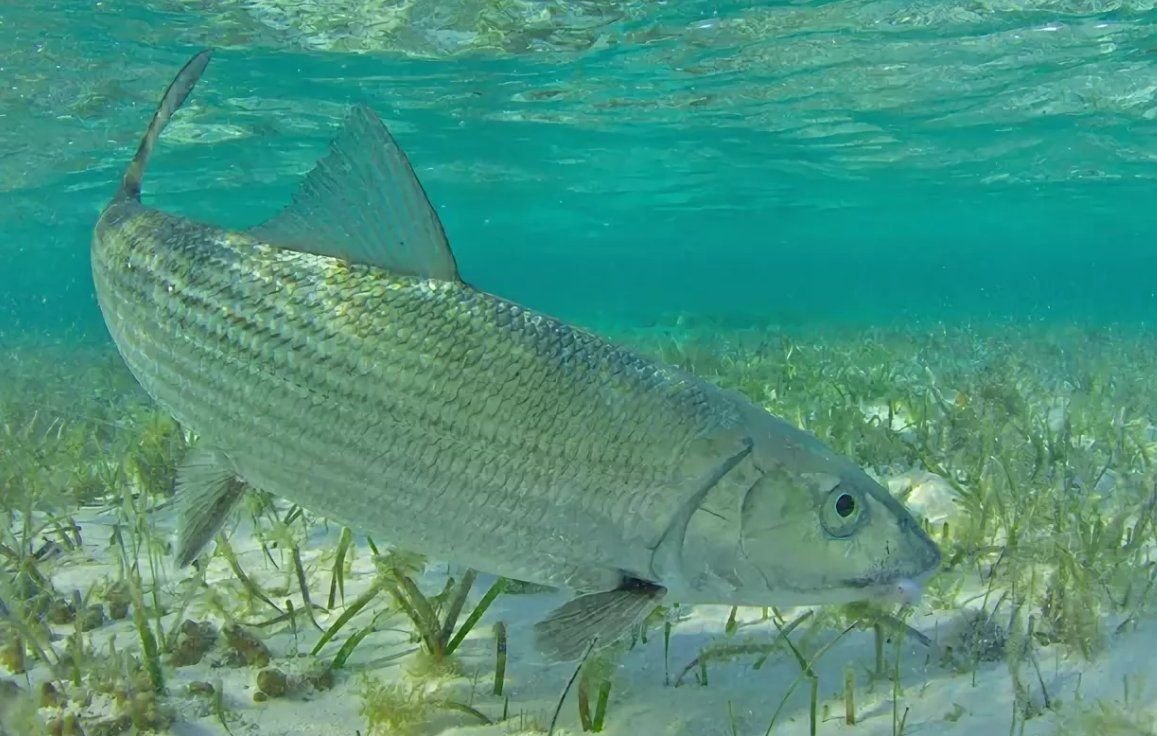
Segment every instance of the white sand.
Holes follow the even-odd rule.
[[[1014,706],[1012,682],[1006,661],[982,663],[975,673],[959,674],[939,667],[937,654],[909,639],[902,650],[903,693],[894,707],[890,680],[868,683],[874,660],[872,631],[852,631],[819,661],[821,734],[893,735],[894,709],[908,714],[904,734],[1008,734]],[[620,736],[765,734],[771,716],[800,671],[792,658],[776,652],[759,671],[752,669],[756,654],[710,664],[706,688],[691,673],[679,688],[665,685],[662,633],[653,629],[648,642],[624,654],[614,679],[605,733]],[[361,672],[370,672],[388,682],[406,679],[406,658],[389,662],[388,657],[415,647],[407,638],[410,622],[398,615],[384,624],[398,630],[377,632],[363,641],[332,689],[254,703],[256,668],[220,666],[222,642],[197,665],[169,671],[168,686],[179,715],[171,733],[192,736],[225,733],[206,698],[184,695],[189,682],[206,681],[221,689],[233,734],[350,736],[367,733],[365,720],[359,713]],[[505,722],[483,727],[460,713],[445,711],[419,733],[481,736],[529,731],[531,726],[545,727],[574,665],[545,666],[533,654],[529,637],[532,623],[564,599],[560,594],[501,595],[460,651],[458,676],[425,681],[425,687],[451,699],[469,703],[493,719],[502,714],[503,700],[490,693],[495,658],[492,624],[500,619],[507,625],[510,639],[506,686],[511,718]],[[1060,707],[1027,721],[1024,734],[1056,734],[1059,719],[1098,699],[1121,700],[1126,677],[1142,676],[1132,685],[1134,696],[1157,675],[1157,625],[1145,618],[1136,629],[1110,637],[1108,649],[1091,663],[1053,648],[1035,649],[1049,698]],[[740,609],[740,621],[751,623],[729,638],[723,632],[727,607],[697,607],[673,629],[669,667],[672,679],[707,643],[740,639],[771,642],[776,632],[757,609]],[[93,513],[82,519],[85,548],[56,563],[54,581],[60,592],[85,591],[101,577],[113,578],[116,568],[108,546],[110,515]],[[287,588],[296,606],[301,603],[287,553],[283,570],[275,570],[264,557],[250,528],[242,523],[229,537],[243,568],[265,586]],[[313,661],[294,652],[307,653],[321,634],[302,618],[297,640],[285,625],[260,630],[279,667],[291,672]],[[318,526],[302,551],[314,602],[325,604],[332,562],[318,558],[334,547],[338,529]],[[802,682],[785,708],[774,734],[808,734],[808,686]],[[360,540],[344,597],[350,603],[369,583],[374,575],[368,551]],[[100,652],[114,635],[118,649],[129,649],[138,642],[129,619],[92,631],[93,644]],[[932,614],[926,601],[909,623],[935,640],[942,640],[954,617],[947,613]],[[221,596],[235,596],[241,586],[219,555],[210,564],[206,580]],[[844,725],[842,693],[846,665],[855,668],[857,725]],[[384,595],[321,651],[327,662],[349,636],[387,604]],[[580,733],[573,691],[563,708],[557,733]],[[428,592],[439,590],[447,567],[431,564],[420,585]],[[200,595],[184,617],[215,620]],[[167,571],[166,597],[176,595],[175,582],[192,576],[192,571]],[[1041,689],[1030,663],[1022,671],[1036,701],[1042,701]],[[42,667],[15,679],[27,687],[47,675]],[[471,607],[493,579],[481,575],[467,608]],[[276,613],[258,603],[249,619],[271,619]],[[333,612],[317,614],[323,628],[342,613],[339,604]],[[831,628],[818,637],[821,644],[839,633]],[[167,513],[158,511],[155,519],[164,527]],[[86,712],[101,710],[98,700]],[[171,614],[165,626],[176,625]]]

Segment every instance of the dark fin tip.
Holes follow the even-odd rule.
[[[144,169],[159,137],[173,115],[182,105],[202,75],[212,56],[214,50],[210,48],[201,51],[192,57],[180,70],[164,92],[135,154],[123,176],[118,196],[139,200]]]

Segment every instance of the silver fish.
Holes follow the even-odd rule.
[[[212,56],[208,49],[191,58],[166,90],[123,180],[95,226],[91,254],[96,293],[108,328],[129,369],[154,400],[200,439],[178,472],[178,562],[195,560],[248,486],[263,489],[400,547],[496,574],[572,590],[576,596],[536,625],[537,646],[551,661],[577,658],[591,642],[609,643],[640,621],[662,601],[763,606],[846,602],[911,591],[940,564],[940,551],[904,508],[864,472],[811,436],[751,402],[672,366],[660,364],[584,331],[464,283],[437,215],[401,149],[372,110],[358,105],[289,206],[258,228],[236,232],[165,213],[141,204],[141,176],[160,133],[195,85]]]

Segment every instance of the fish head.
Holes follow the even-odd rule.
[[[757,588],[762,584],[777,601],[799,604],[839,603],[875,599],[890,599],[914,602],[924,580],[939,568],[941,552],[908,511],[883,487],[860,470],[840,462],[832,462],[833,467],[802,470],[781,466],[768,467],[748,490],[741,502],[738,549],[745,566],[758,573]]]
[[[690,517],[681,554],[684,578],[699,597],[740,605],[816,605],[871,600],[916,602],[924,581],[938,569],[942,552],[912,515],[882,486],[848,459],[834,452],[817,438],[753,406],[744,427],[751,448],[747,458],[703,496],[698,510]]]

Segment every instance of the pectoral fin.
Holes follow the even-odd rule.
[[[176,497],[178,508],[178,536],[176,548],[176,561],[179,566],[189,565],[219,530],[238,500],[243,496],[245,488],[228,457],[217,449],[198,445],[192,449],[177,468],[176,483]]]
[[[540,653],[550,661],[567,661],[580,659],[594,638],[598,647],[611,644],[632,628],[640,624],[659,603],[666,593],[666,589],[653,583],[628,577],[617,589],[580,596],[557,608],[535,626],[536,645]]]

